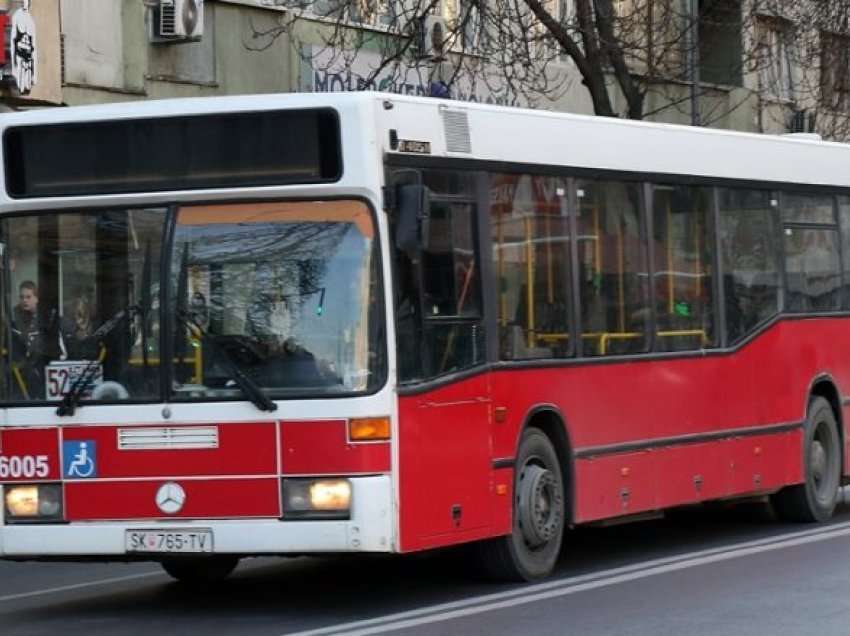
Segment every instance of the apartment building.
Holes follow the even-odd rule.
[[[626,115],[630,106],[617,76],[616,60],[605,48],[619,51],[641,96],[640,112],[645,119],[765,132],[815,131],[841,140],[850,99],[850,40],[834,7],[823,15],[786,0],[610,0],[614,36],[606,36],[598,15],[590,15],[590,39],[584,36],[586,0],[545,0],[541,5],[552,21],[547,27],[533,8],[534,2],[455,0],[0,0],[0,105],[10,109],[193,96],[297,91],[384,90],[586,113],[595,112],[586,76],[552,29],[557,26],[585,52],[594,46],[603,52],[599,68],[615,114]]]

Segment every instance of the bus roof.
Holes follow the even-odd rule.
[[[413,142],[401,149],[428,149],[431,158],[474,159],[485,161],[505,170],[520,170],[522,164],[610,171],[643,175],[650,179],[671,175],[850,188],[850,145],[791,136],[760,134],[453,101],[385,93],[364,92],[358,93],[298,93],[155,100],[48,109],[7,114],[0,118],[0,128],[20,126],[234,112],[248,112],[294,108],[332,107],[340,111],[344,155],[352,151],[348,144],[356,141],[358,157],[363,160],[366,144],[387,154],[403,154],[391,139]],[[426,147],[414,142],[428,142]]]
[[[385,128],[384,140],[393,128],[400,139],[430,141],[433,156],[466,157],[505,164],[505,169],[513,170],[512,163],[634,173],[650,179],[665,175],[850,188],[850,145],[795,135],[773,135],[584,115],[388,95],[379,98],[393,104],[392,110],[384,110],[379,126]],[[469,134],[463,141],[470,152],[453,152],[451,139],[465,127]],[[460,115],[449,122],[445,115],[456,111]]]

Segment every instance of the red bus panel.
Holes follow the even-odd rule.
[[[60,460],[58,431],[56,428],[16,429],[0,429],[0,482],[23,481],[59,480],[62,468]]]
[[[120,429],[135,431],[146,429],[169,428],[185,429],[193,427],[176,425],[126,426],[92,426],[70,427],[63,429],[63,440],[91,440],[97,442],[97,478],[246,475],[271,475],[277,473],[276,442],[275,424],[271,422],[261,423],[238,423],[203,425],[207,429],[214,427],[218,432],[217,448],[185,448],[119,449],[118,438]]]
[[[103,520],[198,518],[280,517],[279,479],[275,478],[254,479],[176,480],[186,493],[184,508],[174,515],[166,515],[156,506],[156,493],[166,480],[125,481],[112,482],[92,481],[71,482],[65,485],[66,516],[68,521]]]
[[[339,475],[355,473],[389,473],[391,461],[390,442],[366,442],[350,443],[347,438],[347,420],[332,420],[330,421],[287,421],[280,424],[281,432],[280,436],[282,447],[282,473],[288,475]]]

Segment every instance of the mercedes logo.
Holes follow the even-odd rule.
[[[178,484],[174,482],[167,482],[158,489],[155,500],[157,505],[162,512],[166,514],[175,514],[183,508],[186,498],[186,494],[183,488]]]

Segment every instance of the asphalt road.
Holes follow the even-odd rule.
[[[243,636],[282,636],[286,634],[619,634],[656,636],[666,634],[820,634],[850,635],[850,506],[842,506],[831,524],[816,526],[780,524],[757,505],[732,509],[696,508],[662,520],[605,528],[589,528],[570,532],[556,576],[544,583],[526,586],[482,584],[461,549],[410,557],[376,557],[261,559],[245,560],[227,582],[214,588],[187,588],[173,582],[154,564],[16,563],[0,562],[0,632],[1,636],[144,634],[231,634]]]

